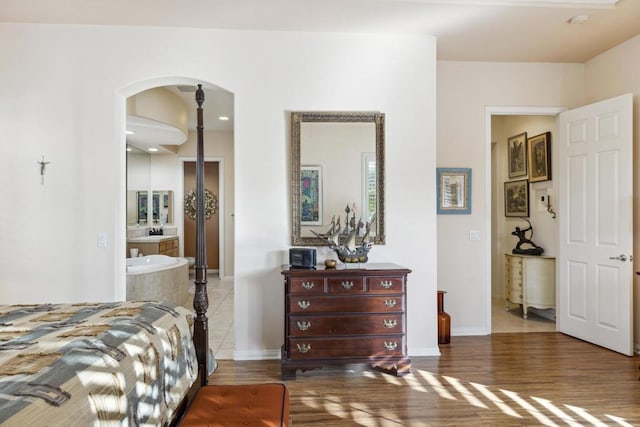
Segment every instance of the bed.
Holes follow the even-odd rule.
[[[155,302],[129,302],[102,304],[67,304],[23,306],[0,306],[0,424],[8,426],[26,426],[41,425],[44,420],[48,425],[83,426],[117,423],[124,419],[130,420],[132,425],[167,425],[174,418],[185,395],[197,378],[198,369],[191,329],[193,315],[183,307]]]
[[[199,388],[205,384],[214,364],[208,343],[207,297],[204,191],[204,162],[202,104],[205,96],[199,84],[195,95],[197,106],[196,217],[196,254],[194,311],[168,303],[144,301],[101,303],[20,305],[0,306],[0,424],[4,426],[34,426],[47,425],[82,426],[99,425],[156,426],[175,425]]]

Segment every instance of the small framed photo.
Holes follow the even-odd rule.
[[[525,178],[524,180],[510,181],[504,183],[504,194],[505,216],[508,217],[529,217],[529,182]]]
[[[437,168],[437,214],[471,214],[471,190],[472,176],[470,168]]]
[[[301,225],[322,225],[322,166],[301,166],[300,171],[300,201]]]
[[[530,182],[546,181],[551,179],[551,132],[546,132],[528,139],[529,178]]]
[[[508,142],[507,146],[508,152],[508,177],[510,178],[527,177],[527,132],[522,133],[508,138]]]

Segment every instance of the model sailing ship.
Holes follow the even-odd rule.
[[[345,209],[346,215],[344,230],[340,224],[340,216],[336,220],[335,215],[332,219],[330,228],[324,233],[318,233],[312,230],[313,234],[328,244],[331,249],[335,251],[340,261],[344,263],[364,263],[368,261],[368,253],[372,246],[370,235],[372,225],[375,221],[375,213],[365,225],[360,218],[356,224],[355,215],[355,205],[353,211],[348,205]],[[365,231],[359,245],[356,242],[364,226]],[[349,218],[350,211],[354,214]],[[343,243],[339,242],[343,239]]]

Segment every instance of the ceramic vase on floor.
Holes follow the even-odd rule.
[[[450,344],[450,315],[444,311],[444,297],[445,291],[437,291],[438,323],[438,344]]]

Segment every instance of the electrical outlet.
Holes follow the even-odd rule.
[[[106,248],[107,246],[107,233],[105,232],[99,232],[97,236],[97,247],[102,248]]]
[[[481,238],[481,234],[479,230],[471,230],[469,233],[469,240],[472,241],[479,241]]]

